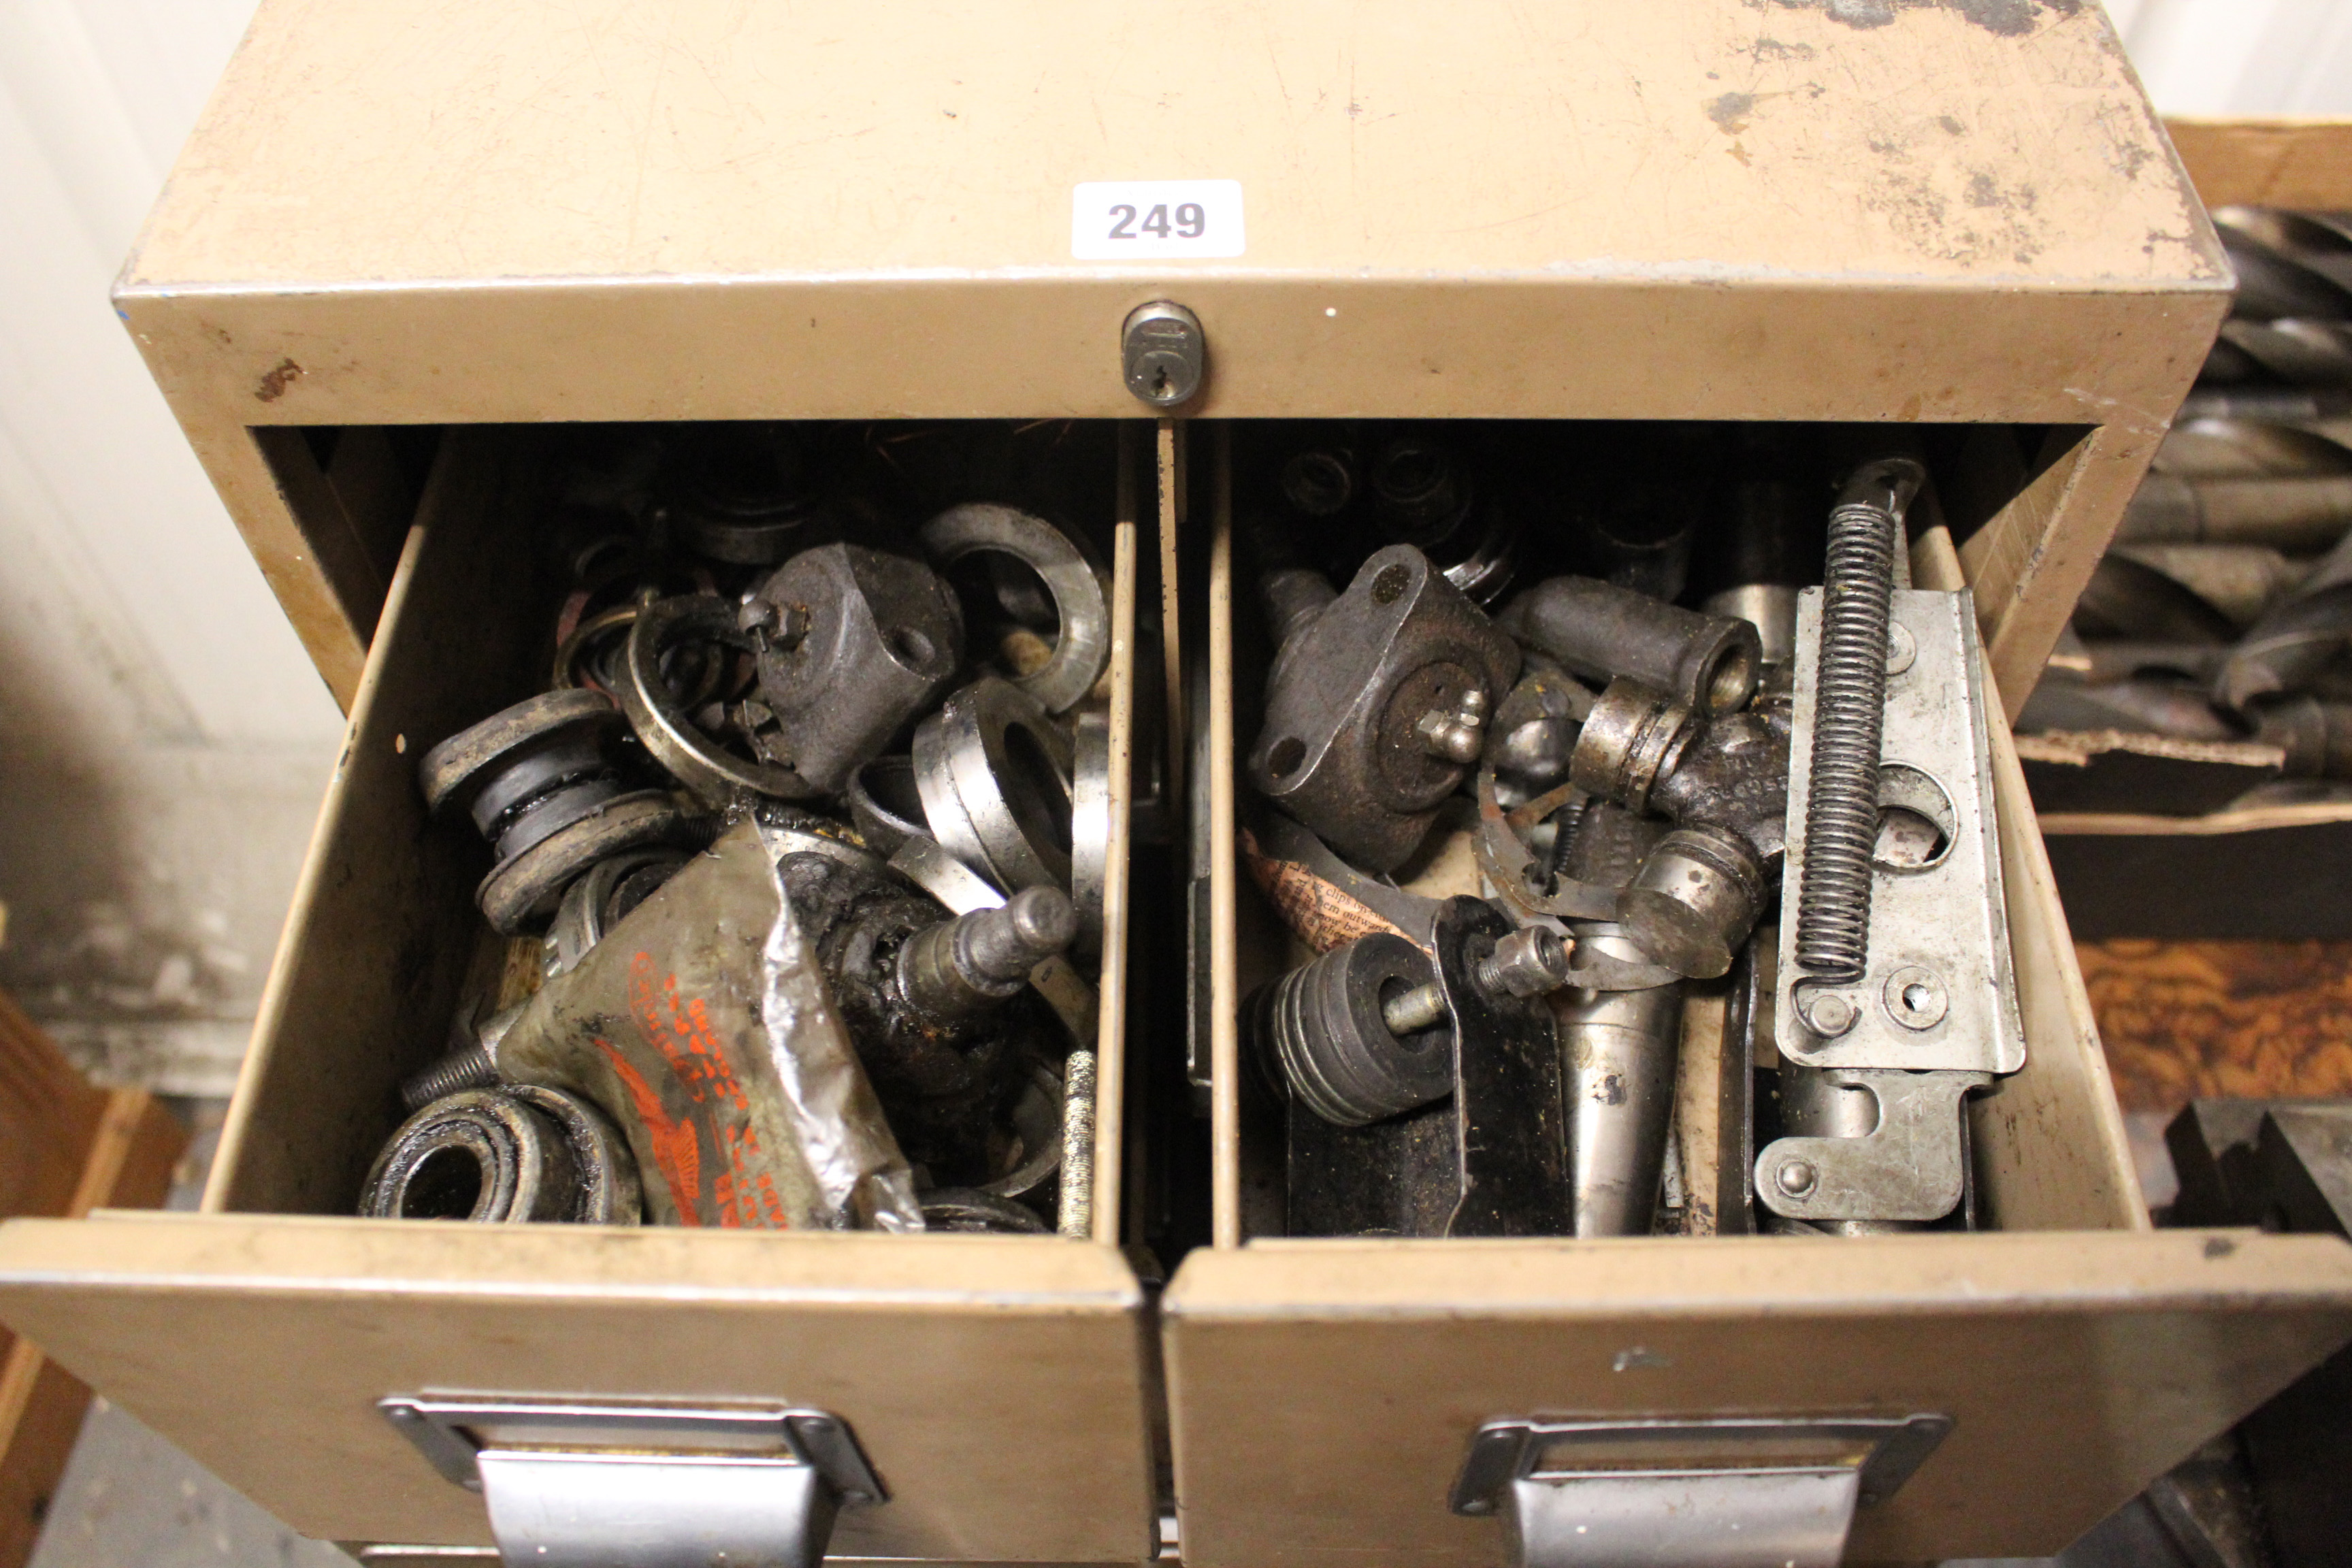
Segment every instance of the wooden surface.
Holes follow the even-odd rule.
[[[2201,200],[2209,206],[2246,204],[2343,210],[2352,206],[2352,119],[2243,120],[2175,118],[2166,121],[2168,133]]]
[[[2080,945],[2078,956],[2122,1103],[2127,1110],[2170,1113],[2196,1098],[2352,1096],[2352,942],[2189,942],[2115,941]]]
[[[725,0],[513,8],[481,0],[268,0],[194,135],[123,276],[121,311],[268,578],[339,699],[352,700],[390,565],[389,543],[267,459],[257,426],[583,419],[1140,415],[1118,374],[1118,324],[1136,303],[1177,294],[1207,323],[1211,374],[1190,415],[2016,421],[2052,425],[2065,453],[2037,496],[1972,542],[1998,681],[2019,702],[2211,339],[2227,288],[2216,244],[2098,7],[1900,6],[1885,26],[1852,26],[1834,7],[1418,5],[1412,0],[1201,0],[1179,20],[1105,0],[978,9],[825,1],[757,18]],[[1080,180],[1230,177],[1245,188],[1247,253],[1231,259],[1129,264],[1070,258],[1070,188]]]
[[[180,1126],[145,1090],[101,1090],[88,1085],[50,1039],[4,994],[0,994],[0,1216],[80,1216],[98,1207],[140,1207],[162,1203],[186,1137]],[[0,1568],[18,1568],[33,1552],[47,1504],[78,1436],[90,1390],[46,1357],[37,1344],[0,1329]]]

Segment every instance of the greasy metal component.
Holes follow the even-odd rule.
[[[570,971],[603,938],[604,934],[658,888],[687,860],[688,853],[674,847],[654,847],[623,852],[598,861],[572,882],[564,893],[543,942],[542,972],[548,978]]]
[[[991,1154],[992,1130],[1020,1084],[1024,1061],[1038,1033],[1032,1007],[1019,1005],[1017,984],[990,1005],[948,1013],[932,1010],[939,998],[925,993],[920,1006],[905,987],[905,949],[942,922],[940,906],[878,866],[860,870],[824,855],[795,852],[782,856],[777,869],[805,942],[826,979],[835,1008],[907,1159],[941,1183],[977,1184],[1000,1173]]]
[[[1437,565],[1446,579],[1478,605],[1488,605],[1507,587],[1515,570],[1519,527],[1505,508],[1479,496],[1474,481],[1449,444],[1427,433],[1409,430],[1391,437],[1372,454],[1368,479],[1370,521],[1386,540],[1416,546]]]
[[[963,621],[955,595],[939,574],[920,561],[838,542],[798,552],[744,598],[738,618],[756,647],[760,689],[779,725],[794,771],[819,793],[836,793],[858,765],[876,756],[911,719],[929,707],[955,675],[963,657]]]
[[[991,1011],[1021,992],[1034,966],[1066,949],[1077,934],[1077,916],[1069,898],[1055,888],[1032,887],[1016,893],[1003,905],[957,915],[914,933],[898,949],[898,983],[901,997],[917,1012],[943,1022],[967,1018]]]
[[[936,1188],[919,1194],[926,1230],[952,1234],[1038,1235],[1049,1233],[1050,1228],[1033,1210],[1009,1199],[970,1188]]]
[[[2136,490],[2115,538],[2118,543],[2187,542],[2263,544],[2291,552],[2314,552],[2328,549],[2344,534],[2346,516],[2352,515],[2352,473],[2312,477],[2190,480],[2162,473],[2149,473]]]
[[[1339,596],[1322,573],[1301,567],[1284,567],[1269,571],[1261,577],[1259,587],[1270,637],[1277,649]]]
[[[1782,668],[1793,662],[1798,585],[1758,583],[1733,587],[1708,596],[1700,608],[1710,616],[1745,621],[1758,631],[1760,661],[1766,668]]]
[[[554,1089],[518,1085],[462,1090],[428,1105],[397,1129],[378,1156],[365,1184],[359,1211],[362,1217],[466,1220],[483,1224],[543,1221],[631,1225],[639,1220],[640,1202],[635,1166],[616,1128],[583,1100]]]
[[[1155,409],[1173,408],[1195,396],[1206,374],[1205,333],[1196,314],[1181,305],[1163,300],[1137,307],[1126,319],[1121,328],[1121,371],[1127,387],[1139,401]]]
[[[1945,1217],[1962,1203],[1968,1175],[1963,1100],[1970,1091],[1990,1086],[1995,1075],[1984,1072],[1827,1068],[1817,1080],[1828,1089],[1876,1102],[1867,1132],[1817,1137],[1796,1135],[1778,1139],[1759,1153],[1755,1186],[1759,1201],[1784,1218],[1813,1222],[1929,1222]]]
[[[756,654],[758,642],[738,625],[738,608],[719,596],[699,595],[667,599],[641,610],[629,636],[619,696],[623,709],[644,748],[700,801],[719,807],[760,797],[799,800],[822,792],[789,765],[734,756],[695,725],[671,688],[665,670],[665,656],[682,644],[713,644]]]
[[[918,787],[928,825],[943,847],[1009,891],[1033,886],[1067,887],[1071,873],[1073,754],[1069,736],[1049,718],[1038,700],[1016,686],[992,675],[961,690],[917,727],[912,746]]]
[[[2101,560],[2076,606],[2074,617],[2074,630],[2084,638],[2126,638],[2147,642],[2221,644],[2233,639],[2239,628],[2227,615],[2161,569],[2122,553],[2111,553]]]
[[[1046,521],[1010,507],[988,503],[967,503],[950,508],[924,524],[919,534],[923,548],[942,570],[971,555],[1006,555],[1034,572],[1050,597],[1059,625],[1050,658],[1041,668],[1013,682],[1052,713],[1060,714],[1078,704],[1094,689],[1109,659],[1108,576],[1081,542]]]
[[[1036,1190],[1064,1167],[1066,1088],[1063,1071],[1046,1060],[1032,1062],[1026,1079],[1003,1117],[1011,1135],[1004,1158],[1012,1163],[1003,1174],[977,1185],[977,1190],[1000,1198],[1018,1197]],[[1084,1053],[1090,1072],[1092,1053]]]
[[[499,1044],[523,1007],[519,1002],[477,1023],[464,1015],[453,1020],[444,1057],[402,1081],[399,1090],[404,1110],[413,1113],[438,1100],[465,1089],[497,1087],[502,1080],[496,1061]]]
[[[1566,1155],[1560,1115],[1559,1059],[1546,1004],[1480,987],[1475,970],[1513,927],[1503,915],[1479,900],[1455,897],[1443,906],[1433,934],[1437,973],[1452,1023],[1453,1049],[1432,1048],[1451,1062],[1451,1098],[1359,1127],[1334,1124],[1294,1097],[1286,1112],[1289,1228],[1293,1235],[1542,1236],[1564,1234],[1566,1224]],[[1385,1036],[1375,1014],[1368,1026]]]
[[[1438,713],[1441,725],[1461,721],[1465,694],[1475,690],[1482,705],[1506,692],[1519,668],[1518,649],[1411,545],[1391,545],[1373,553],[1342,595],[1297,627],[1277,654],[1267,683],[1265,725],[1248,760],[1248,775],[1259,793],[1313,831],[1344,858],[1368,872],[1388,871],[1407,858],[1427,831],[1439,803],[1463,782],[1464,764],[1444,753],[1452,739],[1423,732],[1424,718]]]
[[[1567,942],[1556,932],[1543,926],[1526,926],[1497,942],[1490,953],[1474,966],[1473,976],[1481,991],[1524,998],[1549,993],[1566,984],[1572,973]],[[1447,1020],[1447,1005],[1442,988],[1434,979],[1407,992],[1390,994],[1381,1003],[1381,1018],[1391,1033],[1402,1038],[1416,1034]]]
[[[1362,1126],[1441,1100],[1454,1089],[1451,1022],[1430,955],[1400,937],[1376,933],[1347,944],[1263,986],[1245,1006],[1252,1045],[1270,1084],[1286,1085],[1303,1105],[1335,1126]],[[1399,1034],[1385,1022],[1382,1005],[1393,994],[1412,994],[1427,985],[1437,1004],[1421,1027]]]
[[[912,757],[903,753],[878,757],[864,764],[853,773],[844,793],[851,818],[868,847],[878,855],[887,857],[910,837],[929,836],[930,829],[924,816]]]
[[[1639,949],[1670,970],[1696,978],[1716,978],[1726,974],[1754,926],[1771,888],[1768,869],[1744,836],[1726,828],[1702,824],[1671,832],[1652,853],[1619,900],[1619,921],[1636,936]]]
[[[1079,710],[1072,723],[1071,828],[1071,866],[1069,889],[1079,923],[1076,946],[1083,952],[1097,952],[1101,946],[1105,896],[1108,880],[1111,830],[1111,763],[1109,714],[1106,709],[1091,707]]]
[[[1679,980],[1640,989],[1561,991],[1551,1001],[1563,1066],[1573,1234],[1583,1237],[1649,1234],[1657,1204],[1674,1100],[1684,989]],[[1645,953],[1621,928],[1605,924],[1579,927],[1578,948],[1633,963]]]
[[[1594,701],[1593,693],[1540,654],[1528,656],[1520,679],[1498,705],[1487,728],[1485,760],[1496,775],[1497,796],[1507,809],[1550,789],[1567,778],[1577,735]]]
[[[1859,981],[1867,960],[1872,900],[1871,854],[1877,837],[1879,771],[1886,696],[1891,596],[1908,503],[1926,476],[1916,462],[1895,458],[1866,464],[1848,479],[1829,521],[1828,560],[1813,665],[1811,710],[1799,721],[1808,738],[1804,805],[1806,855],[1797,889],[1792,972],[1826,982]]]
[[[785,422],[722,422],[688,427],[657,515],[687,547],[718,561],[751,565],[772,565],[819,540],[835,526],[817,499],[800,427]]]
[[[1570,763],[1570,781],[1588,794],[1614,801],[1638,815],[1649,812],[1651,794],[1662,777],[1671,773],[1684,751],[1702,733],[1703,726],[1691,708],[1633,679],[1618,679],[1595,701],[1583,724]]]
[[[498,861],[478,890],[478,901],[495,928],[511,934],[524,921],[551,913],[555,896],[571,878],[602,852],[672,837],[682,816],[658,792],[627,792],[604,750],[622,723],[609,699],[592,690],[546,692],[504,710],[432,747],[419,762],[419,779],[429,809],[443,816],[464,811],[492,847]]]
[[[1793,923],[1783,918],[1776,1007],[1777,1042],[1783,1058],[1818,1067],[2009,1073],[2024,1065],[2025,1049],[2014,991],[1993,801],[1991,752],[1976,625],[1968,595],[1902,590],[1893,595],[1893,615],[1912,630],[1919,653],[1916,668],[1890,681],[1882,709],[1884,761],[1862,825],[1864,869],[1871,892],[1857,970],[1843,976],[1801,962]],[[1935,975],[1950,1002],[1947,1018],[1922,1033],[1889,1013],[1882,999],[1886,976],[1915,965]],[[1812,853],[1807,758],[1801,747],[1790,781],[1787,876],[1801,884]],[[1807,592],[1794,712],[1800,731],[1812,721],[1821,595]],[[1890,860],[1879,854],[1888,821],[1905,822],[1903,813],[1936,829],[1924,859],[1915,847]],[[1832,1040],[1806,1026],[1817,1002],[1831,997],[1842,1003],[1845,1021]]]
[[[1003,904],[1004,894],[928,837],[913,837],[905,841],[889,859],[889,868],[929,893],[953,913],[964,913]],[[1031,970],[1030,982],[1061,1021],[1074,1046],[1091,1049],[1098,1029],[1098,997],[1096,989],[1066,958],[1048,958]]]
[[[1561,576],[1538,584],[1514,598],[1502,611],[1497,621],[1517,638],[1559,660],[1571,673],[1590,679],[1631,678],[1667,694],[1681,705],[1705,715],[1728,712],[1745,705],[1756,689],[1761,662],[1761,643],[1754,625],[1681,608],[1635,591],[1590,578]]]
[[[1515,1568],[1619,1568],[1629,1563],[1675,1563],[1698,1568],[1833,1568],[1843,1560],[1854,1510],[1885,1502],[1918,1468],[1954,1426],[1950,1417],[1927,1414],[1795,1419],[1768,1416],[1507,1420],[1486,1421],[1475,1434],[1450,1497],[1453,1512],[1472,1517],[1502,1516],[1511,1534]]]
[[[1304,514],[1318,518],[1334,517],[1345,511],[1355,497],[1358,485],[1357,461],[1354,450],[1345,446],[1309,447],[1293,454],[1285,463],[1278,481],[1285,499]]]
[[[2265,704],[2255,711],[2255,740],[2280,747],[2285,753],[2282,774],[2291,778],[2352,779],[2352,706],[2305,697]]]

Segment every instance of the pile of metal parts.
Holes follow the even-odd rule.
[[[2228,206],[2212,215],[2240,279],[2231,316],[2074,616],[2072,627],[2019,724],[2021,731],[2078,734],[2119,731],[2192,742],[2253,741],[2280,749],[2279,773],[2287,780],[2352,784],[2352,215]]]
[[[1910,589],[1904,520],[1924,470],[1907,458],[1866,461],[1814,489],[1759,441],[1741,447],[1720,483],[1601,483],[1593,513],[1544,537],[1478,509],[1499,490],[1442,434],[1351,427],[1258,465],[1279,494],[1236,493],[1256,546],[1271,657],[1260,726],[1245,758],[1244,859],[1305,959],[1252,991],[1244,1012],[1252,1124],[1280,1139],[1285,1227],[1290,1235],[1616,1236],[1688,1228],[1843,1233],[1973,1224],[1964,1099],[2024,1065],[2007,942],[1979,652],[1968,595]],[[1716,1172],[1692,1170],[1676,1096],[1701,1032],[1685,1026],[1694,996],[1721,1023],[1706,1041],[1723,1088]],[[1336,588],[1314,521],[1358,507],[1373,547]],[[1589,569],[1505,590],[1539,544]],[[1696,439],[1645,431],[1624,438],[1648,453]]]
[[[478,832],[492,855],[477,902],[496,934],[532,944],[538,963],[506,966],[504,987],[467,996],[444,1056],[403,1086],[408,1111],[368,1174],[360,1212],[380,1217],[838,1226],[1089,1234],[1097,992],[1079,966],[1099,952],[1109,832],[1109,575],[1084,533],[1012,505],[968,500],[900,517],[855,430],[752,424],[621,432],[566,479],[551,531],[568,587],[551,633],[549,686],[430,747],[418,778],[441,832]],[[835,1144],[876,1140],[920,1208],[883,1219],[792,1195],[809,1183],[741,1158],[765,1130],[768,1158],[820,1170]],[[880,461],[946,468],[932,494],[987,485],[950,430]],[[765,866],[743,907],[717,854],[748,830]],[[744,994],[732,1013],[652,942],[707,945],[713,986]],[[699,1133],[688,1110],[713,1098],[737,1101],[735,1121]],[[843,1030],[855,1062],[824,1086],[822,1047]],[[563,1032],[610,990],[615,1014]],[[781,977],[793,966],[816,988],[787,995]],[[860,1107],[877,1103],[885,1127],[859,1128]]]

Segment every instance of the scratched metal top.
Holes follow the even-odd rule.
[[[664,317],[681,355],[647,380],[709,412],[1128,413],[1106,338],[1129,302],[1167,292],[1202,310],[1222,357],[1202,413],[1294,412],[1317,379],[1328,412],[1759,413],[1769,381],[1821,361],[1808,340],[1874,335],[1901,389],[1850,384],[1795,413],[1935,417],[1993,414],[1990,383],[2116,389],[2115,350],[2023,367],[1986,360],[1987,343],[2043,343],[2061,319],[2033,306],[1915,320],[1913,305],[1779,315],[1697,299],[1732,283],[1771,291],[2207,294],[2226,285],[2221,255],[2098,6],[2084,0],[1737,0],[1676,5],[1400,0],[1033,0],[1001,5],[852,0],[267,0],[125,269],[123,306],[155,354],[166,299],[264,300],[377,290],[500,297],[403,317],[402,336],[447,380],[497,363],[541,371],[536,397],[467,392],[459,401],[493,417],[634,409],[616,353],[641,348],[648,306],[604,312],[612,289],[742,285],[734,303]],[[388,402],[395,417],[435,417],[392,342],[357,342],[349,310],[243,313],[225,305],[178,324],[226,348],[247,416],[274,423]],[[1239,258],[1125,264],[1072,258],[1071,191],[1081,181],[1229,179],[1243,187],[1248,246]],[[1592,361],[1665,353],[1706,374],[1596,376]],[[728,340],[751,330],[782,359],[745,387]],[[1429,280],[1474,279],[1490,291],[1418,316]],[[177,396],[188,372],[163,353],[157,369]],[[2041,416],[2096,417],[2052,393]]]

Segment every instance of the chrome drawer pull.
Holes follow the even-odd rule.
[[[1906,1417],[1762,1418],[1488,1422],[1476,1432],[1452,1494],[1453,1511],[1469,1516],[1503,1515],[1511,1530],[1518,1568],[1606,1568],[1671,1562],[1685,1568],[1832,1568],[1841,1561],[1853,1512],[1889,1498],[1929,1455],[1953,1426],[1947,1415],[1916,1415]]]
[[[448,1480],[483,1493],[494,1537],[506,1563],[538,1568],[702,1568],[719,1561],[758,1568],[814,1568],[823,1561],[838,1508],[888,1499],[847,1425],[827,1412],[772,1406],[707,1406],[520,1398],[395,1396],[377,1405]]]

